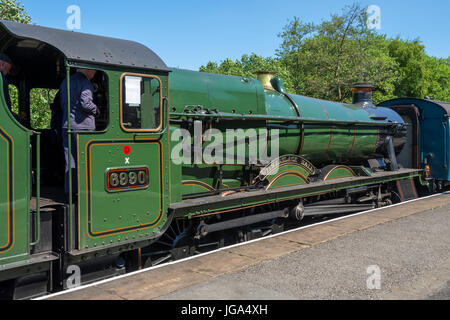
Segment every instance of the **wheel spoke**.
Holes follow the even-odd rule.
[[[152,257],[156,259],[150,262],[152,266],[157,265],[170,260],[175,260],[174,255],[174,251],[171,250],[175,249],[181,246],[190,245],[189,239],[192,238],[192,242],[193,240],[192,235],[189,231],[192,222],[187,222],[183,219],[178,219],[173,222],[169,227],[164,235],[160,239],[155,242],[148,252],[144,253],[143,256]]]
[[[174,239],[176,238],[173,238],[166,233],[166,234],[163,235],[168,238],[172,241],[176,240]]]
[[[161,244],[167,246],[171,248],[172,246],[172,244],[170,243],[165,242],[160,240],[159,240],[155,243]]]
[[[172,233],[175,238],[176,238],[176,237],[178,233],[176,232],[175,231],[172,226],[172,223],[169,227],[169,229]],[[175,240],[173,238],[170,239]]]
[[[179,223],[178,219],[175,223],[176,227],[178,231],[178,234],[181,234],[182,232],[180,229]]]

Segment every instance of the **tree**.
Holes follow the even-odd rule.
[[[280,59],[284,63],[295,79],[295,93],[303,94],[324,99],[346,102],[351,102],[351,86],[356,82],[370,82],[381,88],[384,96],[392,97],[393,83],[395,76],[395,61],[387,54],[385,38],[368,29],[366,23],[367,18],[365,11],[357,4],[346,7],[340,15],[336,14],[332,15],[330,19],[318,25],[307,24],[303,23],[296,18],[287,25],[280,36],[283,42],[277,53]]]
[[[439,59],[427,56],[425,52],[425,48],[419,40],[407,41],[403,41],[399,39],[393,39],[388,46],[389,53],[397,62],[399,66],[398,70],[399,74],[399,78],[395,90],[395,95],[398,96],[422,98],[429,95],[431,99],[450,101],[450,72],[449,59]]]
[[[291,75],[285,67],[276,58],[268,57],[263,57],[253,53],[250,55],[244,54],[240,60],[234,61],[230,59],[226,59],[220,63],[210,61],[206,65],[199,68],[201,72],[217,73],[222,74],[256,78],[257,76],[256,72],[268,70],[274,72],[274,74],[283,78],[287,90],[293,90],[292,86]]]
[[[243,55],[241,60],[232,61],[226,58],[222,63],[210,62],[199,71],[250,76],[254,76],[254,71],[264,67],[273,69],[282,77],[289,92],[330,100],[345,102],[352,102],[351,86],[357,82],[369,82],[375,85],[377,89],[373,95],[374,103],[393,98],[409,96],[422,98],[427,94],[433,99],[450,100],[450,58],[440,59],[427,56],[419,40],[405,41],[398,39],[389,39],[384,35],[368,29],[366,10],[357,3],[344,8],[340,14],[334,14],[328,19],[319,24],[305,23],[295,17],[286,24],[279,36],[283,42],[275,53],[275,58]]]
[[[2,0],[0,4],[0,19],[5,20],[13,21],[23,23],[31,23],[31,18],[25,10],[23,6],[20,1],[16,0]]]
[[[445,101],[450,101],[450,59],[440,59],[432,57],[425,56],[425,65],[426,93],[431,99]]]
[[[282,64],[289,72],[291,80],[293,92],[301,93],[305,91],[305,72],[304,53],[303,49],[306,37],[314,33],[316,26],[312,23],[303,23],[295,16],[292,21],[289,21],[287,25],[283,28],[283,32],[278,35],[283,40],[280,48],[276,50],[276,54]]]
[[[426,94],[426,87],[425,76],[426,72],[424,46],[420,44],[419,40],[410,41],[408,42],[398,39],[394,39],[389,44],[388,48],[390,56],[394,58],[398,64],[399,78],[394,92],[396,96],[413,97],[418,97],[423,98]]]

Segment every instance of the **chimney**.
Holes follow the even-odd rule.
[[[364,107],[375,107],[372,100],[372,92],[375,87],[372,85],[368,83],[357,83],[352,86],[353,93],[353,104],[358,105],[360,105]]]
[[[257,80],[259,80],[262,84],[265,90],[266,89],[275,91],[271,83],[272,78],[273,80],[274,74],[274,73],[270,71],[258,71],[256,72],[257,76]]]

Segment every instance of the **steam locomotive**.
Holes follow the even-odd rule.
[[[446,186],[448,179],[449,104],[419,99],[397,99],[374,106],[371,99],[373,86],[366,84],[355,84],[353,105],[288,94],[281,79],[268,72],[259,72],[258,79],[171,69],[149,48],[134,42],[5,21],[0,21],[0,50],[12,58],[16,67],[8,79],[18,92],[17,109],[27,117],[19,122],[8,108],[4,98],[0,97],[0,179],[3,186],[0,190],[0,297],[12,299],[28,299],[70,287],[75,270],[86,283],[195,254],[202,251],[279,232],[289,223],[302,220],[306,216],[319,216],[360,211],[411,199]],[[76,135],[76,144],[68,146],[77,151],[76,170],[69,173],[69,180],[77,180],[77,188],[64,195],[64,160],[60,143],[52,130],[33,128],[30,92],[34,89],[58,89],[62,80],[81,68],[98,70],[93,80],[95,101],[100,110],[95,132],[69,132]]]

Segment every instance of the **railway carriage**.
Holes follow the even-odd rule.
[[[407,142],[398,157],[399,162],[405,167],[412,168],[422,168],[427,167],[428,174],[434,181],[433,187],[439,190],[449,185],[450,177],[449,165],[450,153],[450,147],[449,143],[450,135],[450,103],[428,99],[408,98],[399,98],[380,103],[379,106],[391,108],[401,115],[404,120],[408,125]]]
[[[355,212],[417,197],[422,188],[428,189],[431,180],[424,175],[427,155],[409,167],[398,166],[397,158],[408,138],[408,125],[395,110],[371,104],[371,86],[361,84],[354,87],[355,100],[353,104],[336,103],[287,93],[281,79],[263,71],[258,79],[210,74],[170,68],[152,51],[139,43],[4,21],[0,21],[0,50],[11,57],[16,67],[9,80],[18,92],[17,109],[27,117],[19,122],[8,108],[4,97],[0,97],[0,177],[3,186],[0,190],[0,295],[4,298],[30,298],[70,287],[75,275],[81,275],[81,284],[194,254],[208,249],[281,231],[288,221],[299,221],[305,216]],[[38,88],[57,90],[61,82],[80,67],[99,71],[93,79],[95,102],[100,109],[95,131],[75,132],[76,142],[77,166],[68,178],[77,181],[77,188],[65,196],[63,190],[64,160],[58,138],[52,130],[32,128],[31,90]],[[230,144],[218,138],[228,132],[235,133]],[[251,148],[255,132],[264,137]],[[211,160],[198,155],[199,151],[211,155]],[[254,157],[255,149],[266,157]]]

